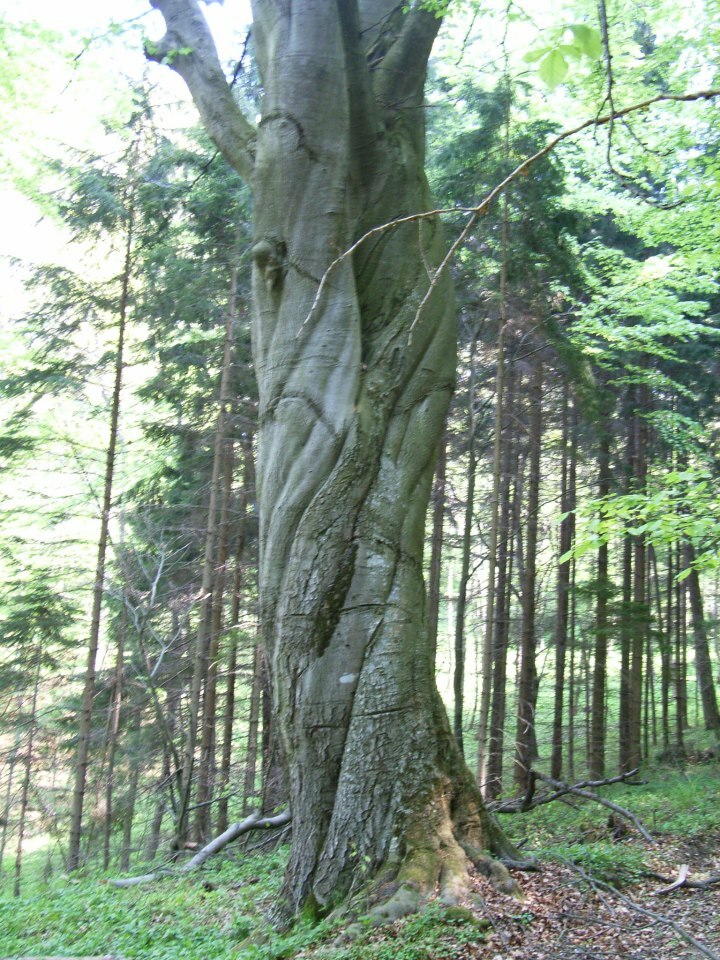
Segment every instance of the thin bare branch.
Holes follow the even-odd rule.
[[[592,118],[562,132],[549,140],[545,146],[524,160],[502,181],[492,189],[478,205],[434,209],[397,218],[370,229],[331,262],[321,277],[315,297],[301,329],[310,321],[321,299],[330,276],[341,263],[353,255],[362,244],[374,237],[405,224],[449,214],[467,214],[469,219],[439,265],[419,306],[410,329],[411,334],[443,273],[474,228],[479,218],[487,213],[492,203],[517,179],[528,174],[531,167],[550,153],[562,142],[577,135],[587,129],[607,125],[616,120],[663,102],[688,102],[713,99],[720,96],[720,89],[711,88],[684,94],[660,94],[601,116]]]
[[[652,920],[668,926],[682,939],[696,949],[709,960],[720,960],[720,956],[706,945],[697,940],[678,923],[666,916],[641,906],[629,897],[623,894],[613,886],[593,876],[577,865],[564,858],[560,858],[568,867],[580,876],[596,891],[604,891],[617,898],[630,909]]]

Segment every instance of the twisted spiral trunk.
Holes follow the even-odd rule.
[[[212,137],[241,174],[251,164],[254,196],[253,349],[260,396],[258,490],[261,518],[260,583],[261,623],[273,681],[276,729],[281,741],[293,819],[293,844],[282,901],[290,914],[310,903],[328,905],[358,884],[374,884],[387,916],[407,911],[439,885],[449,899],[459,896],[467,877],[468,857],[484,864],[478,850],[501,835],[488,818],[453,738],[435,684],[432,648],[426,631],[423,568],[424,523],[441,430],[455,378],[454,305],[448,276],[431,281],[444,252],[440,224],[429,218],[373,233],[350,255],[340,256],[373,228],[432,206],[424,171],[424,85],[427,62],[440,20],[413,4],[409,11],[392,0],[255,0],[253,35],[263,89],[262,113],[254,140],[240,114],[224,125],[221,113],[234,110],[216,90],[218,70],[207,70],[207,38],[189,43],[198,29],[196,0],[151,0],[162,8],[169,29],[165,46],[184,47],[171,64],[185,76]]]

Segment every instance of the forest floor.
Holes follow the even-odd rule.
[[[672,960],[703,956],[700,950],[681,936],[680,930],[692,937],[712,954],[720,958],[720,885],[701,890],[683,887],[664,895],[656,894],[668,885],[653,878],[641,878],[615,892],[600,888],[597,883],[582,877],[572,866],[548,861],[537,873],[525,875],[520,881],[525,900],[521,903],[508,897],[498,896],[484,879],[478,878],[474,886],[482,904],[479,914],[490,921],[486,939],[473,950],[465,950],[464,956],[487,960],[611,960],[622,957],[626,960]],[[720,875],[720,836],[719,832],[699,848],[696,843],[688,844],[677,838],[666,838],[659,852],[647,851],[646,862],[653,872],[675,877],[681,864],[692,865],[689,877]]]
[[[607,808],[585,801],[555,802],[526,814],[503,816],[502,823],[514,839],[539,858],[539,871],[516,874],[525,899],[503,896],[477,876],[467,912],[448,910],[434,903],[422,913],[380,928],[368,928],[348,943],[338,923],[300,924],[282,936],[269,929],[265,918],[279,887],[287,847],[272,851],[235,848],[229,856],[216,858],[195,874],[164,878],[153,885],[117,890],[106,881],[115,875],[83,870],[69,877],[52,867],[51,848],[28,857],[21,898],[12,897],[9,870],[0,875],[0,960],[27,958],[107,958],[113,960],[445,960],[679,960],[703,956],[720,960],[720,883],[699,890],[686,886],[660,894],[687,864],[689,881],[720,875],[720,763],[679,770],[658,768],[648,773],[646,785],[606,787],[603,794],[639,815],[653,835],[649,844],[630,829],[618,840],[608,824]]]

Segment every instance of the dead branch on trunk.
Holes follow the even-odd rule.
[[[667,894],[674,890],[682,888],[702,890],[706,889],[715,884],[720,883],[720,876],[714,875],[701,880],[693,880],[689,879],[689,865],[683,864],[679,869],[677,878],[675,880],[662,874],[652,871],[645,871],[646,875],[669,885],[655,891],[653,895],[658,896]]]
[[[564,858],[558,858],[570,869],[584,879],[593,890],[604,900],[603,891],[618,899],[631,910],[650,919],[668,926],[681,938],[710,960],[720,960],[720,956],[707,946],[696,939],[679,924],[670,918],[660,913],[648,909],[639,905],[631,898],[622,893],[614,886],[593,876],[576,864]]]
[[[567,784],[534,770],[530,772],[527,789],[523,797],[488,805],[493,812],[500,813],[526,812],[538,806],[554,801],[570,794],[594,801],[610,809],[616,814],[632,823],[645,840],[650,843],[654,842],[652,836],[636,816],[626,809],[591,791],[597,788],[622,782],[632,786],[640,785],[644,782],[629,780],[638,773],[638,768],[605,780],[583,781],[576,784]],[[537,780],[542,780],[554,789],[536,795],[535,791]]]
[[[160,869],[148,874],[135,877],[108,881],[111,885],[118,888],[125,888],[149,883],[164,876],[180,876],[201,867],[211,857],[242,835],[253,830],[270,829],[288,824],[291,819],[290,811],[286,810],[276,816],[263,818],[260,812],[256,811],[242,821],[232,824],[227,830],[211,841],[197,853],[185,864],[178,869]]]

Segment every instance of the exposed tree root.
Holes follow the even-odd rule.
[[[473,782],[461,785],[464,802],[458,803],[458,789],[448,780],[435,790],[425,805],[405,824],[401,846],[374,878],[363,884],[359,891],[351,892],[346,901],[331,915],[354,920],[364,915],[374,926],[389,923],[422,910],[430,901],[438,901],[449,908],[459,907],[472,896],[472,870],[476,869],[502,893],[522,899],[522,892],[510,874],[506,862],[513,866],[531,866],[519,860],[517,852],[491,818],[485,812]],[[363,925],[351,923],[346,932],[350,938],[365,929]]]

